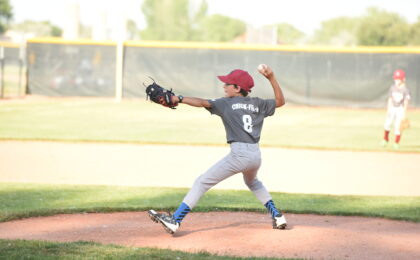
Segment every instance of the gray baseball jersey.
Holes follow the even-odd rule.
[[[222,98],[210,100],[211,108],[206,109],[211,113],[221,117],[225,127],[227,142],[230,143],[236,142],[249,143],[258,143],[260,139],[260,136],[263,124],[264,118],[268,116],[272,116],[275,112],[276,104],[274,99],[263,99],[256,97],[244,97],[236,96],[238,97]]]
[[[398,107],[403,106],[405,100],[409,100],[410,98],[410,94],[408,89],[405,85],[401,87],[397,87],[396,85],[392,85],[390,88],[389,92],[389,96],[392,100],[392,103],[394,107]]]

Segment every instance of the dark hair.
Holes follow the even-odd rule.
[[[240,87],[240,92],[242,96],[246,97],[248,94],[248,92],[241,88]],[[235,89],[238,89],[238,86],[235,84],[233,84]]]

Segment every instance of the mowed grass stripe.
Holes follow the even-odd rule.
[[[34,184],[0,183],[0,222],[16,219],[37,216],[45,216],[63,213],[98,212],[136,211],[143,211],[153,208],[157,210],[167,210],[174,211],[179,205],[189,189],[179,188],[155,188],[111,186],[70,185]],[[324,215],[361,216],[386,218],[393,219],[420,222],[420,197],[363,196],[345,196],[310,194],[293,194],[272,192],[273,199],[279,208],[287,213],[308,213]],[[211,190],[202,197],[194,212],[223,211],[244,211],[268,213],[251,192],[244,190]]]
[[[0,140],[42,140],[80,142],[113,142],[157,144],[222,145],[226,142],[224,129],[220,118],[210,115],[204,108],[194,108],[181,104],[177,110],[171,110],[143,100],[128,100],[118,103],[111,99],[71,99],[61,99],[59,101],[53,100],[34,102],[10,102],[0,103]],[[260,143],[263,146],[299,148],[359,150],[364,151],[393,151],[392,146],[384,149],[379,145],[383,134],[383,125],[385,117],[385,109],[356,109],[299,107],[288,105],[276,110],[276,114],[266,119]],[[420,152],[420,110],[409,110],[408,116],[411,121],[411,127],[403,133],[400,151],[405,152]]]

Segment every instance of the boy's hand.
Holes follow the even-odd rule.
[[[272,69],[268,66],[265,64],[260,64],[258,67],[258,71],[264,76],[268,79],[271,77],[272,77],[273,73]]]

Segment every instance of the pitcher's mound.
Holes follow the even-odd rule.
[[[285,214],[289,225],[286,230],[278,230],[272,229],[270,217],[266,214],[239,212],[227,212],[193,213],[188,214],[177,233],[173,236],[165,232],[161,224],[155,223],[150,220],[146,212],[125,212],[121,213],[74,214],[26,219],[8,222],[0,223],[0,238],[7,239],[19,239],[60,241],[64,242],[81,240],[98,242],[105,244],[117,244],[127,246],[164,248],[192,252],[206,251],[214,254],[247,257],[268,257],[330,259],[420,259],[420,223],[414,223],[374,218]]]

